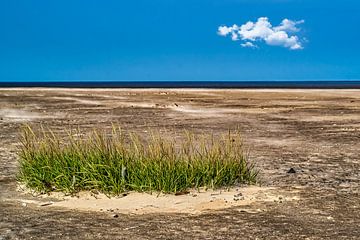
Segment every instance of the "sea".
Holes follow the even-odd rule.
[[[100,80],[96,81],[90,81],[0,81],[0,88],[11,87],[43,87],[66,88],[240,88],[280,88],[303,89],[360,89],[360,80],[314,81],[307,80],[295,81],[294,80],[290,81],[104,81]]]

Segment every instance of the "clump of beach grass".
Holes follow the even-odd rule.
[[[139,134],[124,131],[117,127],[113,126],[112,130],[94,130],[84,135],[80,130],[68,130],[66,136],[59,136],[49,129],[34,131],[29,125],[22,127],[21,136],[21,145],[19,151],[19,169],[18,180],[29,188],[39,192],[61,191],[67,193],[73,193],[85,190],[96,190],[108,194],[116,195],[128,191],[176,193],[192,188],[216,188],[246,183],[251,184],[256,182],[257,174],[253,164],[249,163],[244,153],[239,131],[229,132],[221,135],[205,134],[198,135],[184,131],[179,141],[166,137],[162,137],[160,132],[153,132],[142,138]]]

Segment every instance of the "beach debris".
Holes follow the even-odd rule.
[[[122,166],[121,175],[124,180],[126,180],[127,176],[127,168],[124,166]]]
[[[242,213],[248,213],[253,214],[263,212],[266,210],[256,209],[239,209],[238,211]]]
[[[191,193],[189,191],[185,190],[184,191],[180,191],[175,193],[175,196],[185,195]]]
[[[21,205],[22,207],[26,207],[27,205],[27,203],[23,202]]]
[[[218,193],[211,193],[210,196],[214,196],[219,195],[222,193],[220,192]]]
[[[117,214],[113,214],[112,217],[114,218],[118,218],[120,216]]]
[[[234,197],[239,197],[244,195],[240,192],[240,193],[235,194]]]
[[[283,203],[285,200],[286,199],[282,196],[279,196],[273,200],[275,203]]]
[[[38,206],[45,207],[43,206],[48,206],[53,204],[53,202],[46,202],[41,204]]]
[[[235,193],[233,200],[235,201],[244,200],[245,199],[242,193],[237,193],[236,195]]]
[[[295,174],[296,172],[296,170],[295,169],[291,167],[287,172],[289,174]]]

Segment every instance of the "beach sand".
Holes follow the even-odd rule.
[[[235,239],[240,235],[245,239],[327,239],[356,239],[360,234],[358,227],[360,223],[360,90],[248,89],[244,90],[208,89],[54,89],[38,88],[24,89],[0,89],[0,238],[75,238],[90,238],[101,237],[105,239],[122,238],[140,239],[157,238]],[[16,156],[19,128],[24,123],[43,124],[61,133],[65,127],[78,127],[85,129],[111,127],[111,123],[116,123],[127,129],[143,134],[153,129],[161,130],[165,135],[177,137],[184,129],[199,132],[223,132],[229,129],[240,128],[249,157],[260,171],[260,184],[256,186],[244,186],[228,189],[193,192],[181,196],[140,193],[130,193],[126,196],[111,199],[101,194],[80,193],[73,197],[58,194],[35,196],[25,191],[20,190],[15,177],[17,170]],[[296,173],[287,173],[292,167]]]

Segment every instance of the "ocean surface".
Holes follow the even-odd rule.
[[[49,87],[72,88],[296,88],[300,89],[305,88],[312,89],[310,88],[345,89],[360,89],[360,80],[345,80],[343,81],[22,81],[0,81],[0,87]]]

